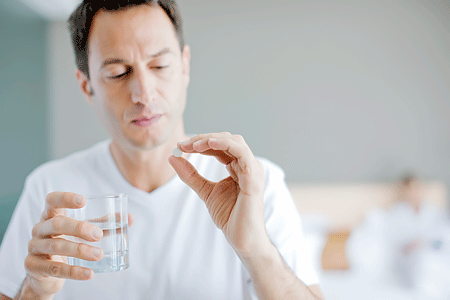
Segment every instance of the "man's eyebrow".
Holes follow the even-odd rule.
[[[119,64],[125,62],[121,59],[108,59],[104,61],[101,66],[101,69],[107,66],[107,65],[114,64]]]
[[[153,58],[161,56],[165,54],[172,53],[170,54],[175,54],[170,50],[171,49],[167,47],[158,52],[154,54],[148,56],[152,58]]]
[[[124,60],[120,59],[112,58],[113,59],[108,59],[103,62],[101,66],[101,69],[111,64],[119,64],[124,63]],[[175,54],[170,50],[171,49],[167,47],[158,52],[154,54],[148,55],[148,57],[153,58],[154,58],[167,54]]]

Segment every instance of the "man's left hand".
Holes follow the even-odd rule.
[[[228,241],[238,254],[246,255],[264,247],[270,242],[265,228],[263,199],[264,191],[264,168],[261,162],[257,160],[248,146],[242,136],[228,133],[214,133],[210,134],[198,135],[184,142],[178,144],[178,148],[186,153],[198,153],[215,157],[226,166],[230,176],[218,182],[213,182],[206,179],[199,174],[192,164],[182,157],[170,156],[169,162],[183,181],[194,190],[205,203],[212,218],[217,227],[222,230]]]

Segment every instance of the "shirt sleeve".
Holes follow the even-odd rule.
[[[25,259],[28,253],[28,243],[31,238],[31,232],[33,227],[40,219],[42,208],[38,201],[39,197],[38,189],[30,181],[27,177],[24,188],[15,209],[2,242],[0,249],[0,293],[1,293],[13,299],[19,290],[26,275],[24,264]]]
[[[264,165],[265,171],[265,180],[264,209],[266,228],[269,237],[278,250],[282,258],[286,264],[297,277],[307,286],[319,283],[318,277],[311,260],[311,250],[303,235],[300,217],[289,190],[285,181],[285,174],[281,168],[267,160],[259,158]],[[245,288],[245,299],[258,300],[257,296],[249,275],[245,269],[243,279]]]

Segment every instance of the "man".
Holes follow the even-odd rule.
[[[443,292],[450,281],[442,278],[448,278],[449,272],[447,272],[449,264],[448,256],[449,252],[442,245],[448,244],[450,229],[446,213],[425,200],[424,195],[426,187],[419,177],[413,174],[407,174],[401,180],[399,186],[399,200],[389,208],[386,214],[386,235],[389,254],[392,258],[392,268],[400,283],[406,286],[431,293],[430,287],[437,293]],[[436,271],[434,266],[444,271]]]
[[[242,137],[225,133],[218,133],[188,136],[184,132],[183,119],[189,76],[190,49],[183,41],[180,18],[176,4],[171,1],[95,1],[84,1],[72,15],[70,21],[78,68],[76,75],[82,91],[110,133],[111,139],[61,160],[45,164],[29,175],[0,251],[0,290],[6,299],[14,296],[18,299],[323,299],[316,276],[307,257],[298,217],[283,178],[283,173],[278,167],[264,159],[256,159]],[[100,260],[103,255],[101,249],[63,239],[64,235],[80,237],[88,241],[98,241],[103,236],[100,229],[88,223],[75,221],[64,215],[65,210],[85,206],[84,195],[118,193],[129,194],[130,225],[134,222],[129,231],[130,269],[114,273],[94,274],[90,269],[66,265],[66,257],[71,256],[93,261]],[[175,146],[184,152],[183,157],[171,156]],[[43,211],[39,220],[38,211]]]

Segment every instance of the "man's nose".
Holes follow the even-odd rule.
[[[132,101],[135,103],[148,104],[154,100],[155,92],[155,88],[154,83],[151,77],[151,75],[143,73],[136,73],[132,81],[130,82],[131,94]]]

